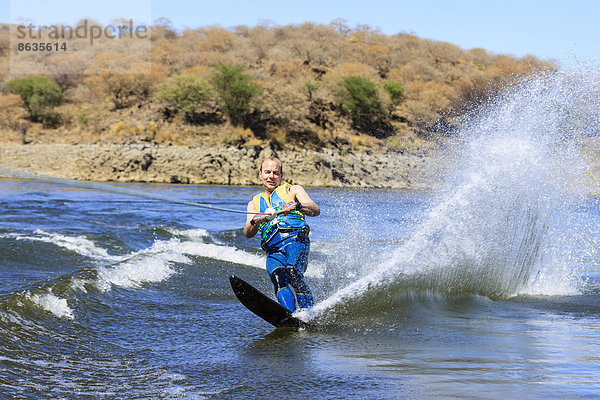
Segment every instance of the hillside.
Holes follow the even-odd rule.
[[[364,149],[418,152],[427,150],[436,138],[450,134],[455,116],[489,98],[505,83],[520,76],[553,68],[552,64],[530,56],[522,58],[492,54],[483,49],[462,49],[450,43],[422,39],[410,34],[385,35],[369,26],[348,27],[340,20],[326,25],[308,24],[281,26],[265,23],[253,27],[241,26],[230,29],[207,27],[177,31],[165,20],[158,20],[151,28],[150,67],[140,74],[140,64],[147,61],[114,56],[115,44],[98,45],[77,53],[49,53],[31,62],[47,64],[50,79],[57,83],[62,94],[59,102],[43,109],[44,114],[35,117],[8,82],[21,76],[8,75],[9,36],[7,24],[0,32],[0,80],[4,84],[0,101],[0,140],[21,143],[153,143],[195,146],[260,146],[268,143],[274,148],[289,149],[312,148],[334,148],[351,151]],[[218,83],[219,75],[226,80],[242,76],[251,87],[250,102],[233,110]],[[223,74],[223,68],[237,69],[237,76]]]

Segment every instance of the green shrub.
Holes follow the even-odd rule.
[[[397,81],[388,81],[384,83],[384,88],[390,97],[391,103],[394,106],[398,105],[403,98],[404,94],[404,87],[401,82]]]
[[[19,95],[25,104],[33,122],[54,123],[58,118],[57,114],[53,111],[53,107],[60,105],[64,97],[63,93],[59,85],[47,77],[41,76],[33,76],[29,77],[13,79],[6,84],[7,89]]]
[[[309,103],[310,102],[312,102],[313,98],[313,94],[319,89],[319,85],[318,82],[309,79],[309,80],[304,81],[304,82],[301,87],[302,90],[307,94]]]
[[[158,99],[162,101],[169,107],[173,107],[183,112],[188,116],[196,112],[203,103],[213,98],[213,91],[207,82],[196,75],[189,73],[185,73],[176,76],[168,80],[159,90],[157,94]]]
[[[260,86],[252,81],[252,77],[244,73],[242,66],[230,64],[221,64],[215,67],[215,72],[212,78],[212,82],[221,102],[223,110],[233,124],[238,126],[242,121],[244,116],[249,111],[252,98],[261,92]]]
[[[357,122],[364,118],[372,119],[381,113],[382,107],[378,94],[377,88],[374,82],[367,78],[362,76],[349,76],[342,79],[342,88],[338,93],[338,99],[341,104],[348,109],[354,121]]]

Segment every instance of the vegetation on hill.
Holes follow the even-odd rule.
[[[10,76],[8,67],[9,47],[8,25],[0,28],[0,79],[3,88],[0,97],[0,136],[3,140],[122,143],[152,141],[165,144],[257,146],[269,142],[275,147],[292,148],[389,149],[399,151],[414,151],[426,148],[433,138],[449,135],[456,116],[487,101],[507,83],[521,76],[551,69],[554,65],[531,56],[521,58],[492,54],[482,49],[465,50],[449,43],[424,39],[405,33],[386,35],[368,26],[349,27],[341,20],[325,25],[310,23],[282,26],[266,22],[253,27],[239,26],[229,29],[216,26],[176,31],[167,20],[160,19],[151,28],[151,60],[117,57],[110,51],[115,42],[90,47],[84,53],[47,53],[42,60],[52,72],[43,77]]]

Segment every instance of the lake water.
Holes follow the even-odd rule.
[[[438,261],[448,272],[437,271],[430,254],[415,263],[396,264],[412,246],[432,202],[431,195],[380,191],[366,192],[315,190],[309,192],[323,209],[323,215],[312,220],[312,260],[307,276],[321,309],[310,316],[317,327],[301,331],[276,330],[246,310],[231,292],[227,277],[236,273],[270,295],[272,291],[257,240],[247,240],[240,229],[245,216],[33,182],[0,182],[0,296],[0,392],[10,398],[265,398],[271,396],[324,398],[498,398],[597,397],[600,377],[600,293],[598,277],[600,257],[575,246],[571,265],[548,266],[522,284],[499,281],[513,265],[481,264],[468,258]],[[127,185],[131,189],[240,209],[257,188]],[[598,202],[591,200],[581,202],[574,214],[559,218],[559,224],[599,224]],[[543,274],[553,275],[551,282],[539,283]],[[447,249],[455,258],[464,252]],[[516,285],[515,293],[500,291]],[[544,268],[533,261],[532,268]],[[566,268],[573,271],[560,277]]]
[[[560,92],[565,86],[554,77],[554,86],[537,81],[518,89],[483,115],[465,121],[462,142],[447,161],[448,171],[440,188],[429,192],[367,191],[308,189],[323,215],[310,219],[312,248],[307,277],[316,299],[315,307],[297,314],[314,326],[304,330],[276,330],[244,308],[233,295],[227,278],[234,273],[272,296],[272,289],[257,238],[247,240],[242,233],[243,215],[149,199],[40,182],[0,181],[0,393],[2,398],[167,399],[325,398],[416,399],[596,398],[600,396],[600,203],[588,194],[584,163],[568,137],[575,117],[586,118],[587,90]],[[241,211],[258,188],[120,184],[120,187],[146,194],[207,203]]]

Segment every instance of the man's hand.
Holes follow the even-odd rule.
[[[263,215],[257,214],[250,220],[250,225],[254,225],[253,226],[261,223]]]
[[[267,208],[264,213],[264,217],[265,216],[267,221],[273,220],[276,216],[276,210],[273,208]]]
[[[281,210],[284,215],[288,215],[290,213],[294,211],[299,211],[302,207],[302,205],[298,202],[290,202],[286,204],[285,205]]]
[[[273,220],[276,216],[276,210],[273,208],[268,208],[265,212],[256,214],[251,220],[250,223],[252,225],[260,224],[260,223]]]

